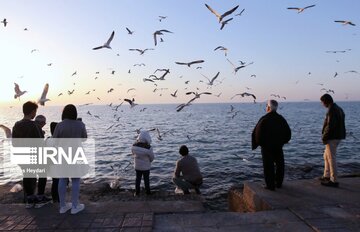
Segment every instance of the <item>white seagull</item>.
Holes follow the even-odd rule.
[[[214,51],[220,50],[224,51],[226,57],[227,55],[227,53],[228,49],[222,46],[219,46],[215,48]]]
[[[233,18],[229,18],[231,19],[228,19],[224,21],[221,22],[222,25],[221,26],[220,30],[222,30],[226,24],[228,24],[229,21],[233,20]]]
[[[115,32],[113,31],[110,37],[107,42],[103,45],[98,47],[93,48],[93,50],[97,50],[99,49],[106,48],[111,49],[110,44],[113,39],[114,35]]]
[[[14,98],[16,98],[14,99],[19,98],[20,101],[20,96],[21,96],[27,92],[28,91],[21,91],[18,84],[17,83],[13,83],[15,84],[14,91],[15,89],[15,93]]]
[[[209,78],[202,74],[201,75],[205,77],[208,81],[207,85],[208,83],[208,85],[212,86],[216,78],[218,78],[218,77],[220,73],[219,71],[211,80]]]
[[[194,64],[202,63],[205,61],[203,60],[195,60],[197,61],[192,61],[187,63],[185,62],[175,62],[176,64],[181,65],[187,65],[189,67]]]
[[[39,100],[38,101],[39,104],[43,106],[44,106],[46,101],[50,101],[50,99],[47,99],[46,96],[48,92],[49,86],[49,85],[50,84],[46,83],[43,90],[42,94]]]
[[[342,20],[335,20],[334,22],[339,23],[343,23],[341,24],[346,25],[357,26],[355,24],[350,21]]]
[[[153,33],[154,41],[156,47],[157,43],[157,35],[163,35],[163,32],[169,33],[173,33],[173,32],[163,29],[162,30],[158,30]]]
[[[1,23],[5,24],[4,25],[4,27],[6,27],[8,22],[7,21],[5,17],[2,22],[1,20]]]
[[[126,26],[126,30],[127,30],[129,35],[131,35],[135,32],[133,31],[132,31],[128,28]]]
[[[218,19],[220,24],[222,22],[223,18],[233,13],[239,6],[240,5],[238,5],[230,10],[226,12],[221,15],[219,14],[208,5],[206,3],[205,5]]]
[[[295,7],[288,7],[287,9],[293,10],[297,10],[299,14],[300,13],[301,13],[306,9],[311,8],[317,5],[310,5],[303,8]]]
[[[137,105],[139,104],[134,103],[135,101],[134,97],[132,100],[128,99],[124,99],[124,101],[128,102],[130,104],[130,108],[132,108],[136,106]]]

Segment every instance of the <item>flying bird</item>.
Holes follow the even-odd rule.
[[[221,22],[222,25],[221,26],[220,30],[222,30],[226,24],[228,24],[229,21],[233,20],[233,18],[229,18],[231,19],[228,19],[224,21]]]
[[[215,48],[214,51],[220,50],[224,51],[226,57],[227,55],[227,53],[228,49],[222,46],[219,46]]]
[[[250,64],[245,64],[243,61],[240,66],[236,66],[228,59],[226,60],[233,66],[234,70],[234,74],[238,73],[236,72],[238,71],[243,68],[244,68],[249,65],[253,64],[253,62],[249,63]]]
[[[3,21],[0,22],[4,24],[4,27],[6,27],[8,22],[7,21],[6,17],[5,19],[4,17]]]
[[[135,32],[133,31],[132,31],[128,28],[126,26],[126,29],[129,35],[131,35]]]
[[[205,5],[218,19],[220,24],[222,22],[223,18],[233,13],[239,6],[240,5],[238,5],[230,10],[226,12],[221,15],[219,14],[208,5],[206,3]]]
[[[111,88],[106,92],[108,93],[110,93],[115,89]]]
[[[205,77],[208,81],[207,85],[208,83],[208,85],[212,86],[215,80],[216,79],[217,79],[220,73],[219,71],[211,80],[209,78],[202,74],[201,75]]]
[[[339,23],[343,23],[341,24],[346,25],[357,26],[355,24],[350,21],[342,20],[335,20],[334,22]]]
[[[20,96],[21,96],[27,92],[28,91],[21,91],[18,84],[16,83],[14,83],[15,85],[14,89],[15,91],[14,99],[19,98],[20,101]]]
[[[303,8],[295,7],[288,7],[287,9],[293,10],[297,10],[299,14],[300,13],[301,13],[306,9],[311,8],[317,5],[310,5]]]
[[[137,90],[135,88],[131,88],[127,90],[127,93],[131,92],[129,91]]]
[[[177,97],[177,95],[176,95],[178,90],[177,90],[173,93],[171,93],[172,98],[173,97]]]
[[[192,61],[187,63],[183,62],[175,62],[176,64],[181,65],[187,65],[189,67],[194,64],[202,63],[205,61],[203,60],[195,60],[197,61]]]
[[[93,48],[93,50],[97,50],[99,49],[106,48],[111,49],[110,44],[113,39],[114,35],[115,32],[113,31],[111,35],[107,41],[108,42],[104,43],[104,45]]]
[[[44,106],[46,101],[50,101],[50,99],[46,98],[47,92],[48,94],[49,85],[50,84],[46,83],[43,90],[42,94],[39,100],[38,101],[39,104],[43,106]]]
[[[160,23],[161,21],[167,18],[167,16],[158,16],[159,18]]]
[[[154,41],[156,47],[157,43],[157,35],[163,35],[163,32],[169,33],[173,33],[173,32],[163,29],[162,30],[158,30],[153,33]]]
[[[244,96],[249,96],[253,98],[254,99],[254,103],[255,103],[256,97],[255,95],[247,92],[242,93],[236,94],[232,97],[230,98],[232,99],[237,96],[246,97]]]
[[[132,108],[136,106],[137,105],[139,104],[134,103],[135,101],[134,97],[132,100],[128,99],[124,99],[124,101],[129,103],[130,104],[130,108]]]
[[[241,16],[242,14],[245,10],[245,9],[246,8],[242,9],[240,13],[234,15],[237,16]]]
[[[155,50],[151,48],[147,48],[143,50],[139,49],[129,49],[129,51],[137,51],[141,54],[139,55],[143,55],[146,51],[151,50]]]

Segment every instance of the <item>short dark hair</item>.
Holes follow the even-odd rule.
[[[186,145],[182,145],[179,150],[179,153],[183,156],[184,156],[188,155],[189,151]]]
[[[51,122],[50,125],[50,129],[51,135],[53,135],[55,131],[55,129],[58,123],[56,122]]]
[[[322,95],[320,99],[324,104],[329,105],[327,104],[332,104],[333,102],[333,97],[332,99],[331,95],[327,94],[323,94],[325,95]]]
[[[23,111],[24,115],[28,115],[32,113],[35,110],[37,110],[38,106],[35,102],[29,101],[27,101],[27,102],[23,104]]]
[[[77,119],[77,111],[76,107],[72,104],[69,104],[65,106],[62,113],[62,120],[66,119],[75,120]]]

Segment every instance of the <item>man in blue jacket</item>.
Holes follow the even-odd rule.
[[[259,121],[255,127],[252,134],[252,148],[253,150],[260,146],[261,146],[262,160],[263,160],[264,176],[266,184],[266,188],[273,191],[274,191],[276,187],[281,189],[284,177],[284,162],[283,145],[289,142],[291,138],[291,131],[289,126],[287,122],[281,115],[276,112],[278,107],[278,102],[274,100],[269,100],[266,106],[266,110],[267,114],[261,117]]]
[[[320,179],[322,185],[327,186],[333,187],[337,187],[340,185],[337,181],[337,173],[336,154],[337,148],[341,140],[345,139],[346,135],[345,122],[345,115],[342,109],[334,102],[332,97],[328,94],[324,94],[320,99],[323,105],[328,109],[324,122],[322,132],[322,140],[325,147],[324,156],[324,174]]]

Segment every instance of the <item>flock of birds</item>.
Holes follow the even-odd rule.
[[[220,30],[223,30],[225,26],[237,16],[242,16],[245,10],[244,8],[238,11],[239,5],[234,6],[229,10],[221,14],[219,13],[206,3],[205,6],[216,18],[220,26]],[[153,83],[156,87],[152,92],[161,92],[168,89],[166,88],[159,88],[157,82],[167,80],[165,79],[170,73],[170,68],[163,68],[161,69],[157,69],[147,77],[142,79],[145,82]],[[195,91],[186,91],[185,95],[192,96],[188,101],[177,106],[176,111],[178,112],[191,105],[203,95],[213,95],[217,97],[220,97],[222,93],[215,94],[209,91],[201,91],[198,87]],[[241,70],[255,63],[253,62],[245,62],[240,60],[238,65],[227,57],[229,49],[223,46],[217,46],[214,50],[214,52],[223,52],[226,59],[233,69],[233,74],[235,75]],[[210,77],[200,74],[205,78],[198,83],[204,83],[208,89],[218,84],[221,84],[223,80],[219,80],[220,74],[220,70],[212,77]],[[171,30],[164,29],[153,31],[153,38],[154,46],[157,46],[159,41],[164,42],[163,37],[167,34],[174,34]],[[197,60],[185,61],[176,61],[175,64],[191,68],[195,66],[196,69],[202,69],[201,65],[206,61],[202,59]],[[130,97],[124,98],[120,104],[113,106],[111,102],[110,106],[113,110],[118,111],[118,109],[125,101],[132,108],[138,105],[135,100],[134,96]],[[112,31],[106,42],[99,46],[93,47],[92,50],[111,49],[111,44],[115,36],[115,31]],[[45,85],[38,101],[40,105],[44,106],[47,101],[51,101],[47,97],[49,89],[49,84],[45,84]],[[242,92],[233,95],[230,99],[234,99],[236,97],[249,97],[256,103],[256,97],[254,93],[246,92]],[[129,48],[128,51],[135,52],[142,56],[146,53],[154,50],[154,48]],[[307,10],[316,6],[315,4],[303,7],[288,7],[287,9],[296,11],[300,14]],[[17,83],[14,83],[15,99],[19,98],[28,91],[22,91]],[[345,25],[356,26],[353,22],[346,20],[336,20],[333,22]],[[288,98],[274,93],[269,96],[280,99],[286,100]],[[345,49],[347,50],[333,51],[326,51],[326,53],[344,53],[349,51],[352,49]],[[170,93],[170,96],[174,98],[178,97],[178,89]],[[127,27],[125,28],[128,35],[132,35],[136,32]],[[323,91],[329,93],[336,93],[331,89],[323,88],[319,91]],[[9,23],[5,17],[1,22],[5,28]],[[167,19],[167,16],[158,16],[159,23]],[[75,88],[66,91],[68,95],[73,95],[75,91]],[[147,66],[143,63],[137,63],[132,66]],[[84,95],[89,95],[96,90],[94,89],[91,91],[87,91]],[[88,111],[87,114],[97,118],[101,117],[97,115],[94,115]],[[110,88],[107,92],[108,94],[113,92],[115,88]],[[79,74],[75,70],[71,76],[73,77]],[[130,88],[126,93],[137,90],[134,88]],[[354,70],[350,70],[349,73],[359,73]],[[31,53],[39,51],[37,49],[32,49]],[[115,75],[115,70],[112,70],[110,74]],[[58,97],[62,96],[64,94],[59,92]],[[256,74],[252,74],[251,77],[256,78]],[[186,80],[184,84],[188,84],[190,81]],[[336,71],[334,78],[339,75]],[[94,103],[88,103],[81,106],[93,104]],[[101,99],[97,96],[97,100],[101,101]],[[251,88],[246,87],[247,90],[251,90]],[[52,62],[46,65],[51,66]],[[131,73],[130,68],[127,73]],[[119,122],[119,117],[115,117]],[[94,74],[98,75],[99,71]],[[95,80],[99,77],[96,75]],[[312,75],[310,71],[308,75]],[[146,107],[141,110],[144,111]],[[26,27],[24,30],[28,30]]]

